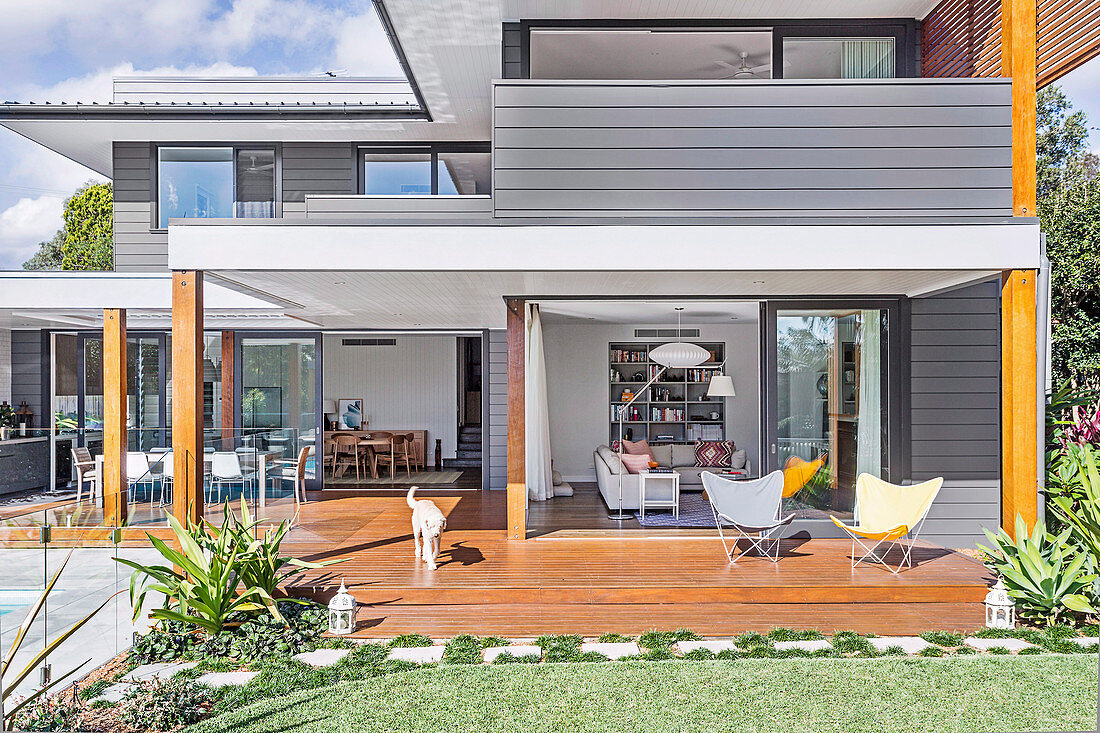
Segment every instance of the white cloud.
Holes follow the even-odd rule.
[[[1091,127],[1090,144],[1095,153],[1100,154],[1100,118],[1100,56],[1071,72],[1056,83],[1070,99],[1076,109],[1084,110],[1088,118]]]
[[[333,67],[347,69],[351,75],[391,76],[400,77],[404,76],[390,43],[375,13],[372,9],[370,12],[344,21],[336,33],[333,55]]]
[[[36,251],[37,243],[52,236],[60,228],[63,203],[62,197],[42,196],[35,198],[22,198],[14,205],[0,213],[0,269],[16,269]]]

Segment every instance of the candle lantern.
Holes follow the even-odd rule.
[[[1013,629],[1015,625],[1015,609],[1014,604],[1005,587],[1002,580],[998,579],[997,583],[990,589],[985,599],[986,615],[986,624],[987,628],[1004,629]]]
[[[328,605],[329,617],[329,632],[336,635],[345,635],[354,632],[356,623],[357,603],[353,596],[348,592],[342,579],[340,588],[330,601]]]

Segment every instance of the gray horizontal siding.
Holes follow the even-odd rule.
[[[43,385],[43,360],[49,357],[42,351],[42,331],[14,330],[11,333],[11,404],[17,406],[24,400],[34,413],[35,425],[40,427],[44,424]]]
[[[905,80],[880,82],[764,83],[497,82],[494,89],[494,201],[496,217],[749,216],[811,217],[816,216],[894,217],[1003,216],[1011,215],[1011,144],[1010,85],[998,80]]]
[[[311,219],[331,219],[352,218],[364,216],[371,217],[407,218],[419,220],[443,219],[447,220],[464,219],[485,222],[492,217],[492,200],[487,196],[340,196],[307,195],[305,205],[305,215]]]
[[[507,485],[507,349],[506,330],[490,330],[488,334],[488,351],[489,361],[486,372],[488,376],[488,414],[487,425],[483,426],[488,430],[489,456],[488,468],[490,489],[505,489]]]
[[[357,190],[357,176],[354,146],[344,143],[284,143],[282,147],[282,202],[303,203],[307,194],[355,194]]]
[[[168,260],[168,239],[166,231],[154,231],[155,211],[153,192],[153,174],[152,147],[150,143],[130,142],[116,142],[113,147],[114,227],[114,267],[116,271],[154,271],[166,269]]]
[[[1000,296],[998,282],[992,281],[929,297],[911,300],[911,432],[912,480],[919,481],[936,476],[945,476],[945,486],[932,509],[923,534],[932,540],[952,547],[969,546],[982,538],[981,527],[997,528],[1000,522]]]

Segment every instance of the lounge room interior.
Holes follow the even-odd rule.
[[[853,517],[855,476],[862,471],[881,476],[887,465],[887,312],[864,308],[770,309],[755,300],[675,301],[671,300],[545,300],[528,314],[527,429],[526,433],[529,530],[546,535],[592,532],[695,532],[713,529],[715,519],[703,491],[702,473],[710,472],[731,480],[757,479],[766,474],[765,445],[775,443],[774,465],[785,470],[784,511],[826,533],[830,515],[849,520]],[[692,368],[662,367],[656,349],[668,344],[703,348],[702,363]]]

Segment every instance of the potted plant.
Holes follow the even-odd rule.
[[[13,407],[6,402],[0,403],[0,440],[8,440],[11,429],[17,426],[18,420]]]

